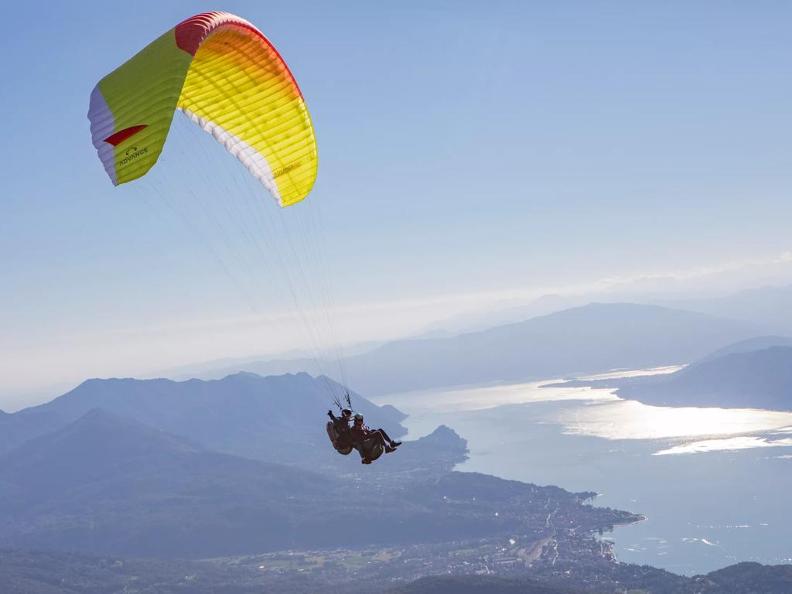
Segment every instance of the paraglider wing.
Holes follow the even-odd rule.
[[[307,196],[315,181],[318,159],[312,124],[299,87],[279,53],[260,31],[247,21],[230,13],[210,12],[190,17],[154,41],[99,82],[91,94],[89,117],[93,142],[109,176],[116,185],[134,180],[146,174],[156,162],[163,149],[175,111],[179,109],[216,139],[262,183],[282,206],[294,204]]]

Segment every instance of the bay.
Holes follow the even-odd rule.
[[[450,426],[469,442],[470,458],[456,469],[540,484],[554,484],[573,491],[595,491],[600,493],[594,504],[629,510],[646,516],[646,521],[616,529],[611,536],[620,561],[648,564],[689,575],[710,571],[735,562],[792,563],[792,516],[788,497],[792,490],[792,413],[760,410],[681,407],[656,407],[618,398],[611,390],[574,387],[542,387],[560,380],[552,379],[532,383],[462,387],[381,396],[376,402],[392,404],[409,415],[405,423],[409,440],[427,434],[440,424]],[[667,373],[678,368],[616,371],[608,376]]]

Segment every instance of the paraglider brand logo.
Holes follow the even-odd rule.
[[[119,160],[119,165],[124,165],[136,159],[141,156],[146,154],[148,150],[147,147],[140,148],[140,150],[137,146],[133,146],[129,148],[124,152],[125,156]]]
[[[291,171],[300,165],[301,162],[297,161],[275,170],[273,173],[273,177],[277,178]]]

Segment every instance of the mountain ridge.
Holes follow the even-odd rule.
[[[792,346],[771,346],[754,350],[743,350],[752,344],[759,345],[768,344],[763,337],[755,342],[743,341],[723,348],[673,373],[634,377],[597,380],[575,380],[553,385],[584,386],[615,388],[620,397],[658,406],[693,406],[735,408],[757,408],[775,410],[792,410]]]
[[[552,377],[598,373],[617,368],[639,368],[688,363],[701,358],[724,345],[750,338],[767,331],[766,325],[697,310],[685,309],[674,303],[619,302],[607,301],[579,305],[489,327],[439,336],[421,335],[391,341],[346,358],[341,362],[350,386],[370,396],[459,385],[471,385],[493,382],[530,381]],[[317,361],[305,358],[276,358],[236,362],[232,365],[205,369],[197,375],[202,378],[215,378],[243,370],[266,374],[306,371],[318,373]],[[488,357],[493,353],[502,353],[501,357]],[[545,351],[552,351],[553,356],[545,356]],[[523,353],[522,359],[514,353]]]
[[[725,344],[756,334],[749,325],[698,313],[670,309],[652,305],[603,303],[578,307],[482,331],[467,333],[452,338],[414,339],[393,342],[345,361],[346,372],[355,390],[372,395],[456,385],[474,384],[491,381],[527,381],[574,373],[594,373],[620,367],[639,368],[689,362]]]
[[[630,513],[582,505],[593,493],[572,493],[556,487],[544,487],[472,473],[450,472],[466,443],[447,427],[414,442],[405,442],[394,455],[386,455],[372,467],[362,466],[357,457],[334,456],[366,474],[322,474],[291,465],[254,460],[197,447],[181,438],[99,409],[94,409],[66,426],[33,439],[0,457],[0,515],[5,529],[0,533],[0,547],[142,556],[196,558],[249,554],[288,549],[452,541],[462,538],[502,537],[514,530],[541,533],[548,506],[557,509],[556,515],[583,531],[611,529],[614,524],[634,522],[638,517]],[[432,456],[440,456],[434,468],[425,464]],[[387,468],[392,461],[391,471],[372,472],[373,467]]]
[[[308,468],[320,465],[332,466],[337,461],[332,458],[324,426],[327,421],[326,411],[333,406],[331,393],[343,394],[346,389],[328,378],[315,378],[305,373],[263,377],[245,372],[214,380],[192,379],[179,382],[163,378],[142,380],[130,378],[90,379],[51,401],[0,418],[0,455],[38,435],[52,431],[75,420],[95,407],[189,439],[207,448],[266,461],[295,460]],[[365,415],[370,426],[385,426],[393,437],[406,433],[400,424],[405,415],[392,407],[379,407],[353,391],[351,395],[354,407]]]

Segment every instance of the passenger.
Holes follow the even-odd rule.
[[[350,432],[352,440],[352,445],[360,452],[363,464],[370,464],[371,460],[364,452],[368,449],[364,447],[364,443],[371,440],[375,443],[379,443],[384,449],[386,453],[393,453],[402,442],[392,440],[383,429],[370,429],[364,423],[364,417],[360,414],[355,414],[353,425]]]

